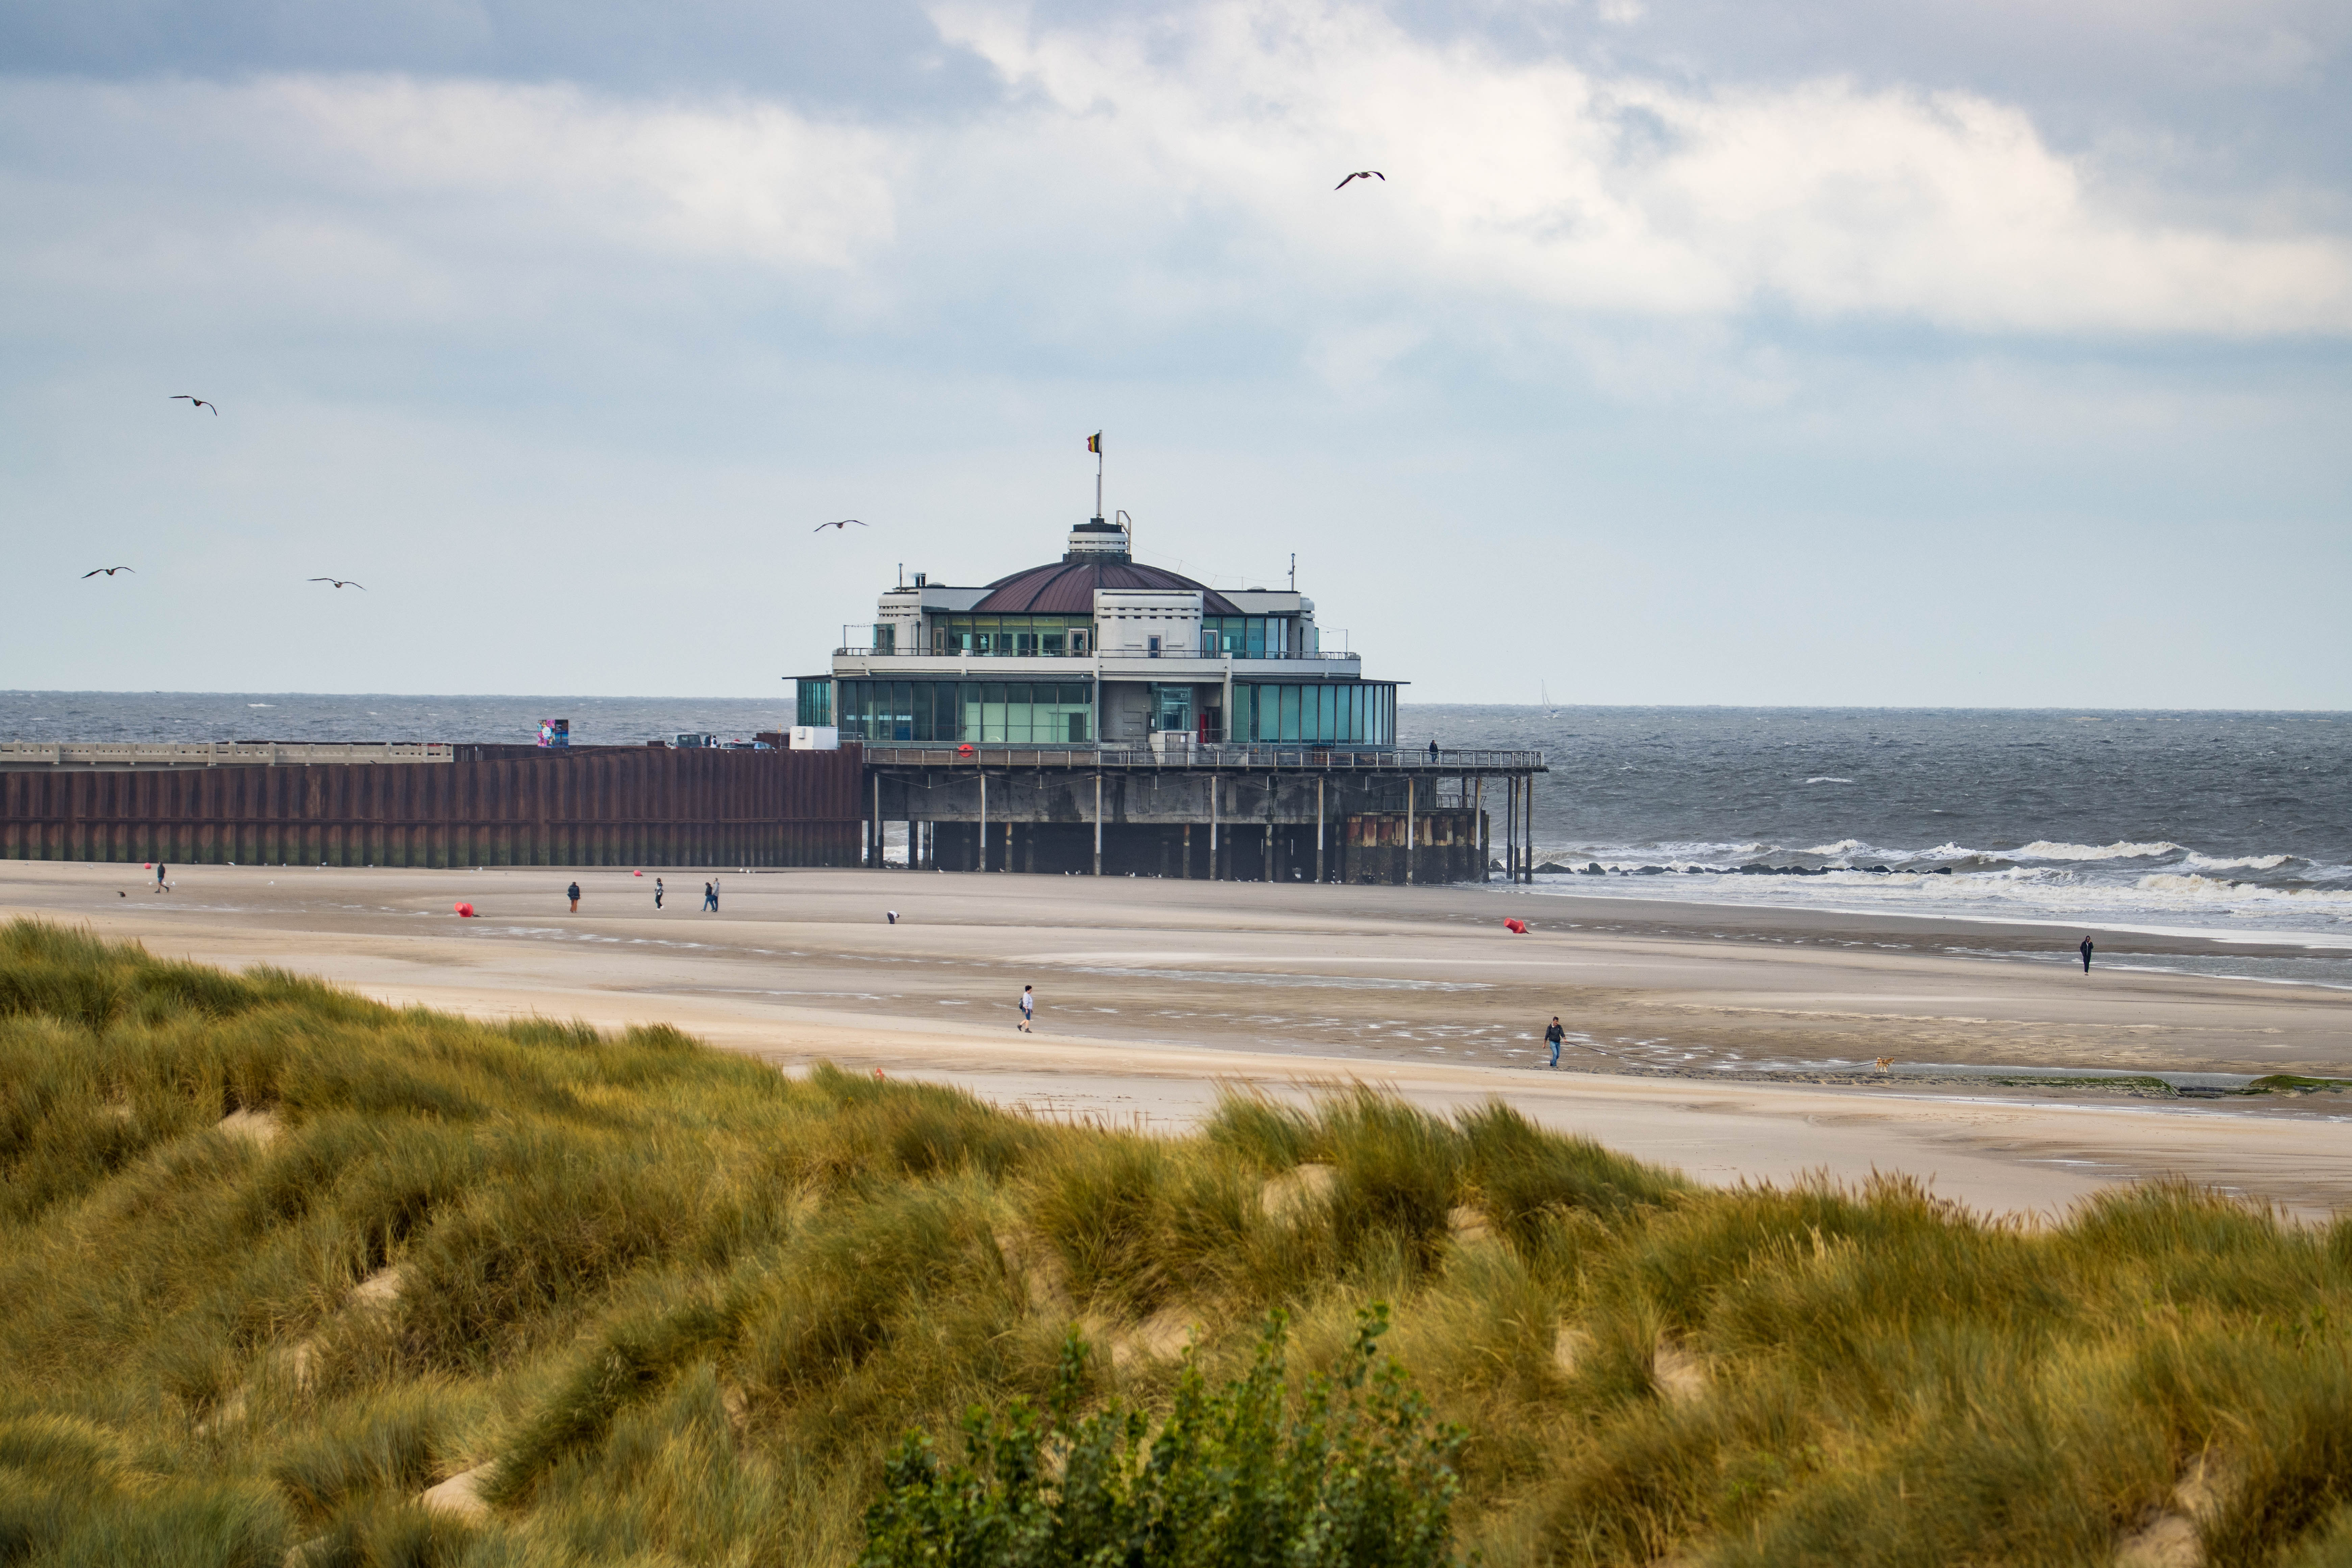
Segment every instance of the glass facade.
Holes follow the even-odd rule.
[[[1318,637],[1311,623],[1303,627],[1293,617],[1245,616],[1204,616],[1202,625],[1202,654],[1212,657],[1229,656],[1243,658],[1281,658],[1298,653],[1316,651]]]
[[[923,743],[1088,744],[1094,741],[1092,683],[898,681],[844,679],[836,680],[839,734],[843,741]]]
[[[1093,622],[1090,616],[1003,615],[946,615],[930,616],[931,654],[944,656],[1015,657],[1082,657],[1093,651]]]
[[[1234,691],[1234,739],[1250,743],[1292,742],[1391,746],[1395,735],[1395,685],[1381,683],[1235,683]]]
[[[833,722],[833,680],[825,678],[802,678],[795,680],[796,724],[803,726],[830,726]]]

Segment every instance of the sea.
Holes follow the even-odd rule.
[[[1822,909],[2235,938],[2279,948],[2279,961],[2226,971],[2283,979],[2352,971],[2352,714],[2331,712],[1666,708],[1407,704],[1399,713],[1401,744],[1538,749],[1548,762],[1535,795],[1538,893]],[[566,718],[576,743],[634,743],[689,730],[742,738],[792,722],[788,699],[0,691],[0,739],[85,741],[389,740],[530,742],[541,719]],[[2289,949],[2315,954],[2301,969]]]
[[[2015,956],[2065,962],[2076,928],[2229,939],[2275,950],[2273,958],[2167,958],[2164,967],[2305,983],[2352,984],[2352,714],[2336,712],[1421,706],[1400,712],[1406,744],[1526,746],[1546,753],[1533,818],[1538,892],[1831,910],[2065,927],[2070,934]]]

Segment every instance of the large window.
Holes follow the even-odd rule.
[[[841,679],[838,706],[842,739],[887,743],[1088,744],[1094,740],[1092,683],[906,681]]]
[[[1382,746],[1393,744],[1395,687],[1391,683],[1250,683],[1235,685],[1233,732],[1235,741],[1252,742]]]
[[[1093,622],[1089,616],[1046,616],[934,615],[930,619],[931,652],[935,655],[989,657],[1082,657],[1093,651]]]
[[[803,726],[830,726],[833,722],[833,682],[828,679],[802,678],[795,681],[796,724]]]
[[[1229,656],[1240,658],[1287,658],[1307,648],[1311,639],[1311,627],[1304,633],[1294,618],[1260,616],[1203,616],[1202,651],[1209,657]]]

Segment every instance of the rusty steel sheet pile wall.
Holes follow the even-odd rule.
[[[842,866],[856,864],[860,848],[860,751],[776,752],[620,747],[543,751],[536,747],[458,746],[450,763],[393,764],[334,763],[62,771],[0,770],[0,858],[405,867],[538,865]]]

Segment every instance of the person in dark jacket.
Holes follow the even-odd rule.
[[[1558,1067],[1564,1040],[1564,1031],[1559,1016],[1554,1016],[1543,1037],[1550,1049],[1549,1067],[1555,1070]]]
[[[2091,938],[2086,935],[2082,941],[2078,949],[2082,961],[2084,972],[2087,974],[2091,969],[2095,945]]]
[[[567,892],[571,912],[577,912],[579,902],[583,893],[576,880],[568,885]]]
[[[662,909],[665,893],[663,879],[657,876],[656,885],[655,903],[657,911]]]

